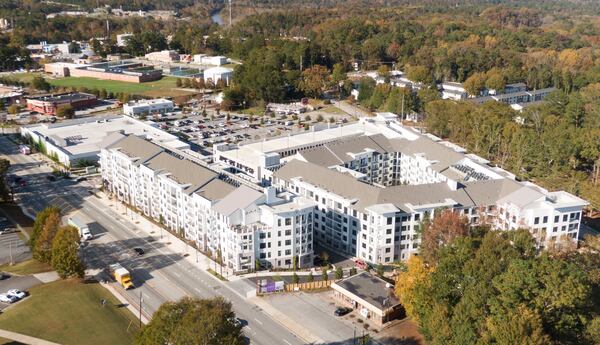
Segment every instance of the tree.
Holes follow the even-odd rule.
[[[17,104],[13,104],[8,107],[7,112],[10,114],[18,114],[20,110],[20,108]]]
[[[332,72],[331,77],[332,82],[337,85],[341,82],[345,80],[347,78],[345,69],[343,64],[339,63],[335,63],[337,64],[334,64]]]
[[[408,66],[406,69],[406,74],[408,79],[414,82],[418,82],[426,84],[430,84],[433,80],[431,71],[425,66],[416,65],[414,66]]]
[[[160,345],[164,344],[179,345],[213,345],[226,344],[239,345],[244,344],[241,327],[234,324],[235,315],[229,302],[220,297],[209,299],[194,299],[185,297],[176,302],[167,302],[162,305],[153,316],[152,320],[142,328],[135,341],[136,344],[145,345]]]
[[[398,275],[395,286],[395,293],[406,311],[407,315],[417,322],[419,321],[419,314],[418,314],[422,296],[420,291],[429,286],[429,277],[432,270],[431,268],[426,267],[420,256],[413,255],[408,260],[406,272],[402,272]]]
[[[349,276],[352,276],[357,274],[357,269],[355,267],[351,267],[353,268],[350,268],[349,272]]]
[[[176,81],[176,86],[178,87],[182,87],[183,83],[181,78],[177,78]]]
[[[58,212],[51,212],[46,218],[43,225],[42,229],[39,235],[35,240],[35,247],[33,253],[33,257],[40,262],[49,263],[51,262],[52,252],[52,246],[53,240],[60,226],[60,218]]]
[[[297,274],[294,271],[294,274],[292,276],[292,282],[293,284],[297,284],[299,282],[299,278]]]
[[[61,278],[76,277],[82,278],[84,275],[85,268],[79,257],[79,250],[78,246],[80,241],[79,230],[72,226],[63,226],[57,232],[52,242],[52,248],[51,265]]]
[[[60,218],[60,209],[55,206],[48,206],[41,211],[37,213],[34,222],[32,229],[32,233],[30,237],[29,244],[32,251],[34,251],[36,241],[40,236],[43,230],[45,224],[48,218],[51,214],[55,214]]]
[[[328,269],[326,267],[322,267],[322,272],[321,277],[323,281],[327,281],[328,279]]]
[[[364,77],[360,79],[359,84],[358,92],[359,92],[358,96],[358,100],[359,102],[363,102],[369,100],[371,97],[375,88],[375,82],[372,78],[368,77]]]
[[[8,184],[6,180],[6,175],[10,166],[10,161],[6,159],[2,158],[0,158],[0,198],[5,202],[10,201],[10,191],[8,187]]]
[[[302,77],[299,83],[299,89],[304,92],[308,96],[314,98],[319,98],[322,94],[323,90],[329,85],[331,80],[329,72],[325,66],[315,65],[311,67],[306,69],[302,73]]]
[[[471,95],[478,96],[485,87],[486,77],[484,73],[475,73],[468,78],[467,78],[463,84],[464,89]]]
[[[307,282],[313,282],[314,280],[314,276],[312,272],[312,270],[307,277]]]
[[[447,209],[437,213],[432,219],[426,219],[423,224],[423,234],[421,244],[421,254],[426,262],[432,264],[437,262],[439,250],[446,245],[450,244],[456,237],[463,237],[467,235],[469,231],[469,224],[467,218],[460,215],[452,209]]]
[[[108,98],[108,94],[106,88],[105,90],[104,88],[99,91],[99,98],[102,99],[106,99]]]
[[[343,270],[341,266],[337,266],[335,272],[335,279],[342,279],[343,277]]]
[[[63,118],[70,119],[74,117],[75,113],[75,109],[69,104],[65,105],[57,108],[56,113],[57,116]]]
[[[81,53],[81,49],[80,45],[76,42],[72,41],[73,42],[70,42],[68,46],[68,50],[70,54],[74,54]]]
[[[485,86],[486,88],[496,90],[497,94],[503,91],[506,83],[505,79],[501,71],[495,68],[487,72],[486,77]]]
[[[44,91],[48,92],[51,88],[51,85],[47,82],[45,78],[40,75],[35,75],[31,82],[31,86],[35,89]]]
[[[380,262],[377,266],[376,271],[377,269],[377,274],[379,277],[383,277],[384,275],[384,267]]]
[[[486,326],[487,330],[483,337],[484,343],[488,344],[509,345],[516,344],[539,345],[548,345],[553,343],[549,337],[544,333],[542,321],[539,315],[523,306],[519,306],[514,310],[495,318],[493,317],[488,318]]]

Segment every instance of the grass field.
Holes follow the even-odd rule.
[[[6,264],[0,266],[0,271],[11,273],[19,275],[28,275],[32,274],[52,271],[52,269],[49,265],[45,264],[33,259],[31,259],[12,265]]]
[[[166,76],[157,81],[142,83],[131,83],[118,81],[104,80],[86,77],[76,77],[52,78],[45,76],[46,79],[51,85],[59,87],[86,87],[91,90],[96,89],[100,90],[105,88],[107,92],[119,93],[119,92],[150,97],[173,97],[189,95],[192,91],[181,90],[177,88],[176,83],[177,78]],[[30,82],[37,73],[15,73],[6,76],[6,77],[24,82]]]
[[[124,307],[120,308],[116,307],[119,303],[109,292],[97,283],[84,284],[78,280],[62,280],[37,286],[30,289],[31,296],[0,315],[0,328],[64,344],[98,344],[127,345],[133,343],[134,333],[138,331],[136,317]],[[109,302],[103,308],[100,303],[101,299],[105,299]]]
[[[153,97],[161,97],[168,96],[173,97],[187,95],[193,92],[176,89],[176,78],[172,77],[164,77],[157,81],[142,83],[131,83],[118,81],[106,80],[84,77],[67,77],[54,79],[46,78],[51,85],[59,87],[86,87],[89,89],[104,89],[108,92],[119,93],[126,93],[134,95],[139,95]]]

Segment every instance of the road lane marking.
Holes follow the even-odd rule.
[[[262,326],[264,324],[262,322],[255,318],[254,319],[255,321]]]
[[[289,345],[292,345],[290,342],[285,339],[283,339],[284,342]]]

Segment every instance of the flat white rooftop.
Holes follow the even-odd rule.
[[[57,123],[51,124],[46,123],[27,126],[24,128],[28,131],[36,133],[51,140],[64,151],[73,156],[89,153],[100,152],[101,143],[111,135],[121,132],[127,134],[132,134],[148,138],[155,142],[164,144],[171,147],[182,148],[189,148],[189,145],[182,142],[175,136],[155,127],[153,122],[149,121],[141,121],[124,116],[112,116],[108,117],[94,117],[81,119],[69,120]],[[65,140],[66,145],[63,146],[56,142]]]
[[[361,121],[345,125],[315,131],[311,130],[295,135],[285,136],[240,146],[239,148],[224,152],[222,155],[246,162],[250,165],[255,165],[264,153],[279,152],[298,147],[326,141],[336,140],[347,136],[368,135],[382,134],[389,138],[407,138],[402,134],[390,128],[375,124],[368,121],[361,120]]]

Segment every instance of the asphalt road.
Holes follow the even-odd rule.
[[[78,184],[70,180],[60,179],[51,183],[45,177],[51,170],[50,166],[40,165],[33,157],[19,154],[15,145],[4,136],[0,136],[0,154],[9,156],[12,162],[11,173],[23,176],[27,182],[27,186],[17,188],[18,198],[23,206],[33,212],[38,211],[51,204],[61,207],[64,213],[77,210],[87,218],[94,221],[90,226],[92,233],[96,236],[83,251],[84,258],[90,269],[104,269],[109,263],[120,262],[133,272],[133,281],[137,288],[123,292],[131,304],[139,307],[140,292],[143,296],[142,309],[147,315],[151,315],[163,302],[176,300],[184,296],[203,297],[222,296],[232,302],[236,315],[247,322],[244,332],[251,340],[252,344],[271,345],[288,345],[303,344],[304,342],[252,303],[228,288],[207,273],[195,267],[183,259],[183,253],[177,253],[154,242],[151,237],[143,237],[126,215],[116,213],[89,194],[91,186],[85,182]],[[138,257],[133,251],[133,247],[142,247],[147,253]]]

